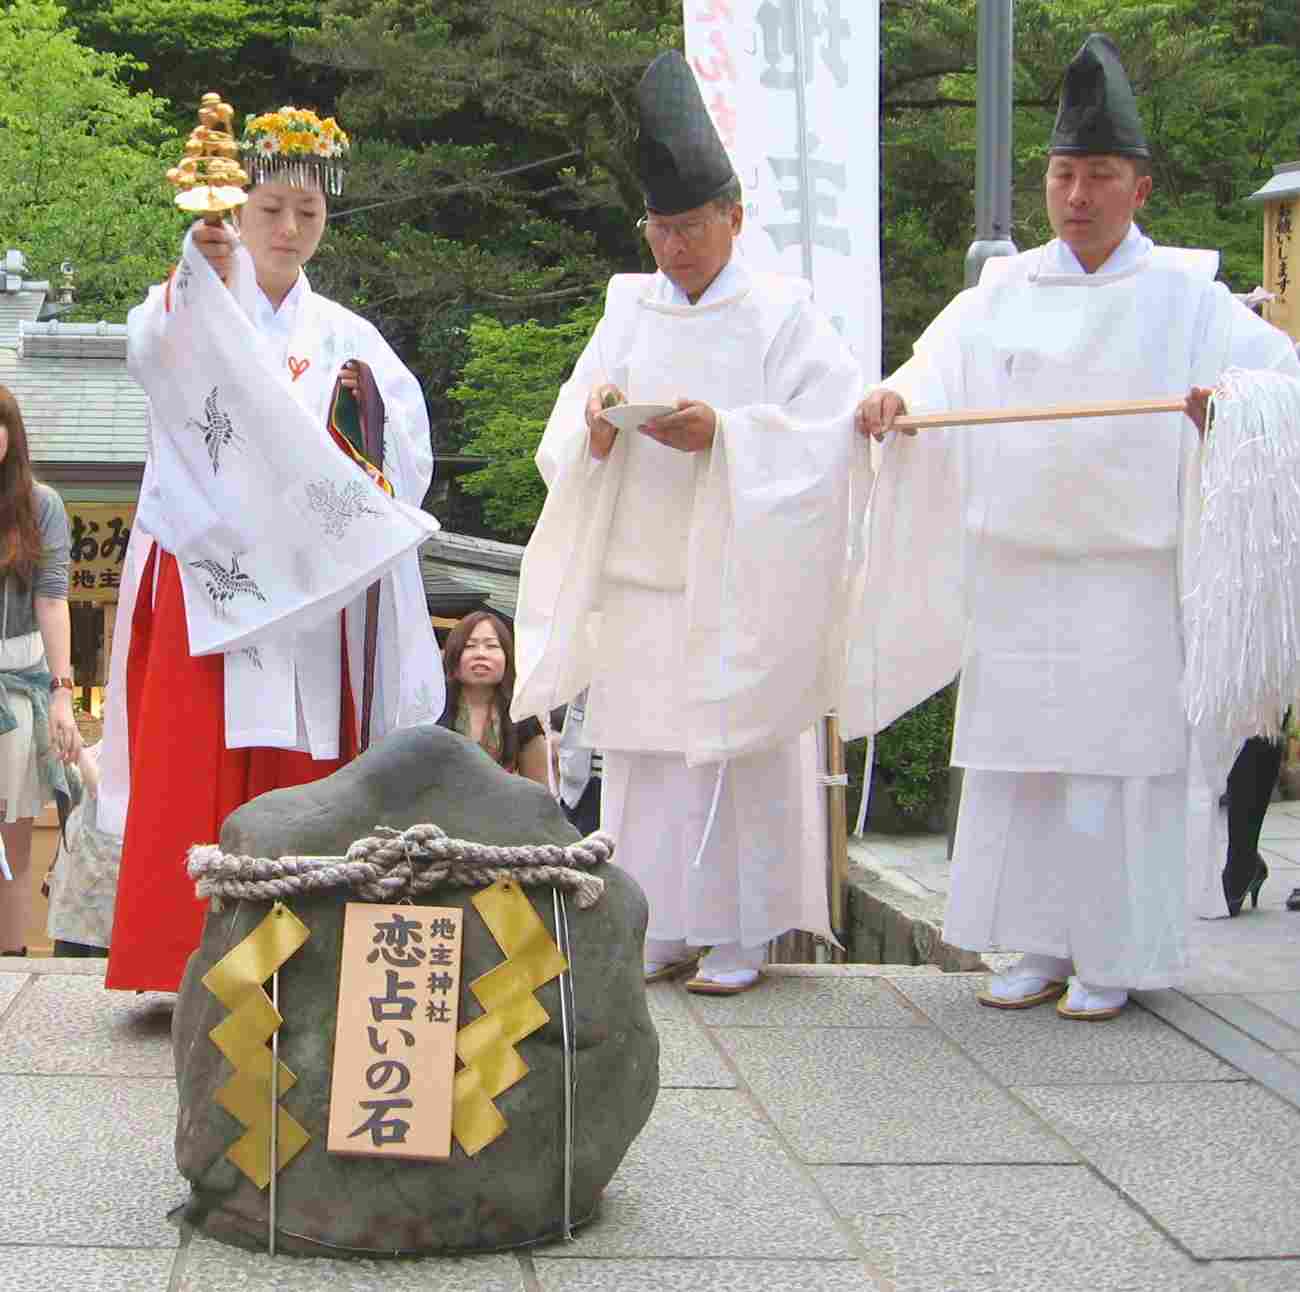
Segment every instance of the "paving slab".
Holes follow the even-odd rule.
[[[1079,1084],[1113,1082],[1239,1080],[1241,1074],[1146,1011],[1132,1008],[1102,1026],[1059,1018],[1052,1003],[1026,1010],[1010,1011],[982,1007],[975,998],[988,982],[986,975],[950,975],[898,982],[897,988],[964,1050],[1002,1084]]]
[[[827,1028],[775,1029],[720,1028],[715,1033],[748,1084],[803,1161],[811,1163],[1071,1162],[1076,1156],[939,1034],[927,1028],[856,1030]]]
[[[1237,1028],[1269,1048],[1281,1051],[1300,1049],[1300,1029],[1285,1022],[1269,1009],[1246,996],[1225,994],[1198,994],[1191,998]]]
[[[1281,905],[1286,895],[1280,885],[1276,894],[1257,911],[1250,911],[1235,919],[1193,920],[1188,933],[1192,965],[1180,990],[1193,995],[1235,993],[1244,994],[1300,992],[1300,913],[1286,911]]]
[[[693,1018],[689,1008],[688,999],[680,980],[664,981],[646,985],[646,996],[648,1009],[652,1019],[657,1024],[662,1021],[692,1022]]]
[[[1245,998],[1265,1009],[1291,1027],[1300,1030],[1300,991],[1292,992],[1256,993],[1248,994]]]
[[[1183,1292],[1232,1292],[1227,1276],[1197,1265],[1086,1167],[1018,1166],[886,1167],[816,1167],[812,1173],[833,1206],[860,1233],[870,1267],[883,1271],[897,1292]]]
[[[774,1133],[741,1093],[729,1091],[662,1090],[653,1114],[605,1192],[597,1219],[579,1231],[576,1242],[533,1249],[536,1262],[598,1258],[729,1258],[748,1259],[847,1258],[853,1253],[811,1184],[786,1156]]]
[[[660,1041],[660,1089],[685,1088],[735,1088],[736,1080],[709,1036],[693,1020],[657,1019],[655,1023]]]
[[[89,1247],[175,1247],[178,1232],[165,1218],[166,1212],[183,1200],[189,1190],[174,1167],[173,1142],[176,1114],[174,1085],[171,1079],[0,1075],[0,1108],[22,1112],[0,1120],[0,1161],[7,1167],[2,1232],[5,1243],[83,1245]]]
[[[173,1063],[170,1039],[172,1012],[170,997],[106,991],[98,977],[45,975],[30,978],[28,988],[0,1022],[0,1072],[173,1077]],[[49,1042],[57,1034],[57,1045]]]
[[[29,980],[28,975],[8,973],[10,974],[0,974],[0,1025],[2,1025],[5,1012],[7,1008],[22,988]]]
[[[1300,1256],[1300,1182],[1294,1165],[1300,1160],[1300,1113],[1253,1084],[1241,1082],[1099,1087],[1043,1087],[1019,1089],[1016,1093],[1054,1126],[1102,1174],[1131,1198],[1191,1254],[1202,1259]]]
[[[732,997],[689,996],[690,1009],[704,1024],[714,1027],[821,1027],[874,1028],[924,1026],[925,1022],[883,980],[866,978],[838,979],[827,977],[766,976],[753,990]]]
[[[87,976],[103,978],[106,968],[106,960],[102,958],[82,957],[29,956],[22,958],[0,958],[0,978],[9,973],[28,974],[51,974],[59,976]]]
[[[797,1261],[682,1260],[678,1261],[633,1260],[583,1260],[537,1262],[538,1281],[545,1292],[742,1292],[884,1292],[881,1284],[873,1281],[859,1265],[847,1262]]]
[[[1300,1259],[1290,1261],[1259,1261],[1215,1262],[1212,1267],[1226,1276],[1232,1292],[1296,1292],[1300,1287]]]
[[[457,1259],[411,1258],[387,1260],[310,1258],[283,1256],[272,1257],[227,1246],[196,1234],[178,1260],[182,1273],[172,1292],[376,1292],[377,1288],[387,1292],[522,1292],[526,1287],[518,1258],[512,1254],[488,1255]]]
[[[0,1251],[0,1292],[74,1292],[166,1292],[176,1249],[21,1246],[5,1246]]]

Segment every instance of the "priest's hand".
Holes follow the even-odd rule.
[[[1207,425],[1208,403],[1210,398],[1214,392],[1212,388],[1200,387],[1192,387],[1185,398],[1184,405],[1184,412],[1196,427],[1201,438],[1205,436]]]
[[[355,394],[359,385],[359,377],[358,360],[348,360],[341,367],[338,379],[346,390]]]
[[[598,460],[605,460],[611,451],[618,432],[616,428],[602,416],[602,409],[626,402],[626,398],[617,387],[608,382],[593,388],[588,397],[585,410],[585,419],[590,438],[590,452],[592,457]]]
[[[233,265],[236,236],[231,228],[224,224],[215,225],[199,219],[192,227],[192,241],[194,246],[206,259],[223,283],[227,282]]]
[[[718,419],[713,409],[704,403],[680,399],[674,405],[676,411],[653,419],[641,425],[638,429],[641,433],[671,448],[688,453],[704,451],[712,447]]]
[[[895,392],[883,387],[873,391],[858,405],[854,421],[858,432],[865,436],[872,436],[879,442],[893,429],[895,419],[907,412],[905,401]],[[915,435],[916,430],[903,428],[902,434]]]

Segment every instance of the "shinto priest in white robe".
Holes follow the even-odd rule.
[[[888,440],[868,517],[868,538],[841,717],[848,735],[875,732],[962,672],[952,762],[966,768],[944,937],[963,948],[1030,952],[1073,960],[1078,978],[1098,988],[1155,988],[1174,985],[1185,967],[1188,899],[1200,914],[1227,914],[1217,872],[1224,861],[1212,791],[1200,774],[1182,695],[1184,644],[1182,599],[1198,529],[1200,441],[1190,419],[1179,414],[947,429]],[[1192,385],[1212,386],[1227,366],[1300,374],[1291,343],[1214,283],[1217,254],[1155,247],[1134,225],[1104,266],[1088,275],[1060,241],[986,265],[979,287],[960,293],[917,341],[913,358],[882,384],[900,393],[911,412],[1181,397]]]
[[[694,305],[662,274],[616,276],[609,284],[605,313],[558,399],[536,457],[549,496],[523,560],[517,623],[516,719],[547,712],[589,685],[584,739],[605,753],[601,825],[617,839],[617,859],[647,891],[651,939],[756,946],[792,927],[828,935],[824,809],[812,725],[828,708],[840,677],[851,482],[865,480],[866,458],[849,423],[861,383],[858,367],[798,280],[750,272],[734,257]],[[620,432],[607,460],[592,459],[583,410],[592,387],[612,382],[634,403],[695,399],[713,406],[719,422],[711,450],[689,455],[635,433]]]
[[[370,739],[411,723],[436,720],[445,700],[442,667],[425,604],[415,548],[438,525],[419,509],[433,470],[427,416],[420,386],[371,324],[312,291],[303,274],[276,312],[257,286],[251,256],[238,246],[228,289],[186,237],[179,268],[129,316],[128,367],[149,395],[151,447],[123,579],[110,675],[100,811],[102,829],[127,834],[122,885],[132,884],[130,818],[141,804],[131,797],[131,762],[192,759],[192,736],[179,721],[167,748],[129,746],[127,698],[141,681],[128,666],[139,604],[156,598],[163,558],[174,558],[184,598],[185,639],[190,657],[217,656],[223,663],[224,748],[299,751],[316,761],[341,758],[344,672],[360,719],[367,588],[380,582]],[[331,438],[326,424],[341,366],[354,358],[368,364],[385,411],[382,468],[391,496]],[[193,829],[207,831],[203,811],[194,810]],[[188,894],[182,853],[173,860]],[[184,822],[185,803],[167,806]],[[347,661],[339,612],[345,612]]]

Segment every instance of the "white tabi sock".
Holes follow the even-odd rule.
[[[1093,1012],[1124,1008],[1128,999],[1127,989],[1105,988],[1090,985],[1073,976],[1069,980],[1066,1007],[1072,1011]]]
[[[716,946],[701,960],[697,976],[726,986],[742,986],[755,982],[766,956],[766,946],[746,947],[736,943],[727,943]]]
[[[987,990],[989,995],[999,1000],[1013,1001],[1036,995],[1045,990],[1052,983],[1064,982],[1069,978],[1072,962],[1068,959],[1031,953],[1027,953],[1009,970],[990,979]]]

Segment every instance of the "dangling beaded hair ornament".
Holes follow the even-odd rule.
[[[1186,596],[1187,659],[1185,690],[1188,719],[1201,731],[1203,748],[1224,775],[1248,736],[1278,737],[1283,712],[1300,693],[1300,382],[1273,372],[1233,370],[1226,372],[1210,401],[1202,458],[1201,522],[1191,584]]]
[[[241,162],[255,183],[281,181],[303,188],[318,187],[331,197],[341,194],[350,148],[350,139],[332,117],[322,119],[310,110],[286,106],[275,112],[247,117],[240,145]]]

